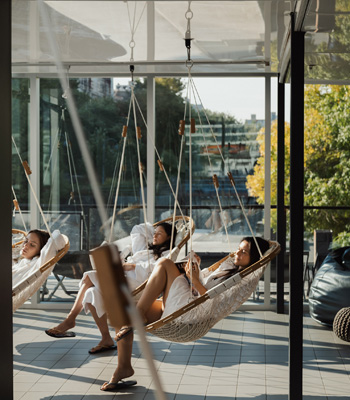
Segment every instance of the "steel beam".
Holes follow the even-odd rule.
[[[289,343],[289,400],[302,400],[302,395],[303,327],[303,255],[304,217],[303,213],[304,187],[304,32],[295,32],[294,27],[294,13],[291,17],[291,116],[290,153],[290,307],[289,318],[290,322]]]
[[[277,313],[284,313],[284,259],[286,247],[286,217],[284,197],[285,193],[284,189],[285,185],[285,88],[284,83],[278,82],[278,101],[277,108],[278,119],[277,158],[277,240],[281,247],[281,251],[277,256],[276,274],[277,294]]]
[[[1,315],[2,327],[0,331],[0,339],[2,347],[0,361],[0,376],[1,398],[10,400],[13,399],[13,341],[12,336],[13,332],[12,321],[12,254],[11,249],[12,209],[11,204],[12,200],[11,195],[11,0],[4,0],[0,2],[0,52],[1,56],[0,71],[0,85],[1,89],[0,104],[1,135],[0,158],[0,169],[1,173],[0,188],[1,193],[0,200],[0,218],[1,222],[0,237],[0,250],[2,266],[0,285]]]

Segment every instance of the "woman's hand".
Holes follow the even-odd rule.
[[[192,264],[190,259],[189,259],[186,264],[184,269],[185,269],[186,276],[190,279],[194,280],[195,281],[199,281],[199,267],[197,261],[197,259],[193,259],[193,260]]]
[[[192,264],[190,259],[188,260],[185,266],[185,271],[186,275],[191,282],[192,279],[192,284],[199,294],[199,295],[203,295],[207,290],[201,283],[199,278],[200,272],[199,266],[201,261],[199,255],[195,254],[193,259],[193,263]]]
[[[136,264],[128,263],[124,263],[123,266],[124,271],[130,271],[135,270]]]

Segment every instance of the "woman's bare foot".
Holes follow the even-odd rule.
[[[64,333],[69,330],[75,327],[75,319],[71,319],[68,317],[58,325],[48,330],[48,332],[52,331]]]
[[[117,368],[113,374],[109,382],[105,382],[101,387],[100,389],[103,391],[107,391],[109,390],[108,385],[112,385],[117,383],[123,379],[128,378],[134,375],[134,371],[132,367],[124,368],[122,370],[117,367]]]

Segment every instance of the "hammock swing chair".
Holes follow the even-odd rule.
[[[22,160],[13,137],[12,139],[13,143],[25,172],[26,177],[34,198],[42,217],[47,230],[50,236],[49,240],[41,250],[40,255],[28,272],[24,275],[23,279],[16,281],[12,288],[13,312],[14,312],[32,296],[36,293],[45,282],[52,271],[56,263],[68,252],[70,245],[68,237],[59,233],[56,229],[52,234],[46,220],[42,209],[36,195],[29,176],[31,171],[27,162]],[[26,236],[26,232],[15,229],[11,231],[16,234],[20,233],[21,235]],[[16,196],[14,200],[15,209],[21,213]],[[23,240],[14,244],[16,245],[12,247],[20,250]]]
[[[178,201],[179,181],[179,172],[178,176],[175,193],[165,167],[152,137],[149,133],[148,127],[139,103],[136,97],[134,89],[135,85],[134,78],[134,66],[130,64],[131,82],[131,93],[126,123],[123,127],[122,134],[122,151],[119,162],[118,158],[114,169],[115,173],[113,177],[112,188],[117,169],[117,163],[119,163],[119,169],[118,176],[114,198],[113,212],[110,221],[109,236],[106,241],[110,244],[113,240],[114,228],[117,216],[134,208],[139,208],[139,206],[133,206],[122,209],[117,212],[117,206],[123,170],[127,140],[127,134],[131,117],[133,117],[135,135],[141,198],[144,224],[147,224],[147,218],[145,196],[143,178],[144,180],[144,168],[141,161],[140,144],[142,138],[140,125],[138,125],[137,112],[139,114],[146,129],[147,139],[151,141],[158,160],[157,161],[161,172],[163,172],[171,192],[174,198],[174,209],[171,217],[164,219],[153,224],[154,227],[161,223],[172,223],[172,228],[170,253],[168,256],[171,260],[175,261],[181,249],[192,236],[195,229],[195,225],[192,217],[185,216],[182,211]],[[134,37],[138,24],[140,20],[136,23],[136,6],[133,20],[132,22],[129,14],[129,19],[132,36],[130,43],[131,53],[131,61],[133,61]],[[184,147],[184,136],[182,132],[182,136],[178,171],[180,171],[181,160]],[[136,296],[143,288],[146,283],[144,283],[133,292]],[[176,229],[175,247],[173,249],[173,236]],[[177,215],[177,208],[181,215]],[[145,8],[145,3],[141,16]],[[105,224],[101,226],[105,228]],[[146,241],[149,242],[149,237]]]
[[[26,231],[21,230],[17,229],[12,229],[12,259],[14,263],[19,258],[22,245],[23,244],[26,237]]]
[[[145,326],[145,331],[169,341],[178,342],[185,342],[194,341],[202,337],[218,322],[236,310],[249,298],[256,287],[268,264],[280,252],[280,245],[274,241],[269,241],[269,248],[263,255],[261,252],[238,192],[231,171],[227,171],[228,178],[233,188],[250,231],[254,239],[260,255],[260,260],[229,278],[220,284],[209,290],[204,295],[194,298],[191,302],[164,318]],[[187,96],[184,119],[180,121],[179,133],[183,135],[186,127],[186,106],[191,103],[191,94],[193,94],[200,126],[202,125],[199,109],[204,110],[206,120],[211,129],[211,133],[223,162],[226,165],[221,149],[214,134],[202,103],[198,104],[199,96],[191,75],[191,70],[193,63],[190,57],[191,40],[190,21],[193,15],[190,9],[186,14],[187,22],[187,28],[185,41],[188,57],[186,64],[188,71]],[[191,116],[191,106],[189,106],[188,114],[189,142],[190,202],[190,218],[192,218],[192,195],[191,191],[192,175],[192,153],[191,134],[196,133],[195,120]],[[217,176],[213,173],[213,182],[219,204],[221,220],[225,230],[228,242],[229,242],[226,220],[223,213],[219,193],[219,182]],[[213,272],[229,257],[234,257],[234,252],[209,267],[209,271]],[[209,155],[208,144],[205,142],[206,152],[211,170],[212,168]],[[147,281],[136,290],[138,294],[145,286]],[[192,251],[192,239],[190,242]],[[188,290],[192,292],[192,286]],[[159,158],[158,163],[162,165]],[[175,207],[177,201],[175,197]],[[204,141],[204,135],[202,131]]]
[[[147,219],[145,201],[144,186],[143,182],[144,178],[144,171],[141,159],[140,151],[141,129],[137,124],[137,109],[141,115],[148,135],[148,127],[134,92],[134,82],[132,78],[131,87],[131,94],[127,119],[126,123],[123,127],[122,136],[122,151],[119,162],[119,158],[115,163],[119,163],[119,169],[114,198],[114,202],[112,215],[110,219],[109,235],[107,239],[107,243],[111,243],[114,238],[114,226],[119,216],[132,210],[139,209],[139,204],[120,209],[117,213],[117,207],[120,188],[124,167],[127,138],[127,133],[130,121],[131,111],[132,111],[135,127],[136,147],[137,151],[139,178],[140,182],[143,217],[145,224],[147,224]],[[171,260],[175,261],[180,251],[190,238],[195,229],[195,225],[193,219],[184,215],[177,201],[177,195],[175,194],[165,168],[161,162],[160,157],[154,142],[152,143],[159,160],[158,162],[160,169],[164,174],[167,180],[170,189],[175,199],[175,205],[174,212],[172,216],[157,222],[152,225],[155,227],[162,223],[168,223],[172,225],[171,242],[170,252],[168,256]],[[128,255],[128,248],[122,250],[122,258]],[[141,291],[145,283],[135,290],[134,294],[136,295]],[[176,236],[173,249],[173,236],[176,232]],[[181,215],[176,215],[176,208],[180,211]],[[106,223],[101,228],[106,229]],[[145,239],[149,242],[151,237]],[[118,169],[116,164],[114,171]],[[147,228],[144,233],[148,234]],[[150,135],[147,136],[151,140]],[[112,186],[114,179],[114,175],[113,177]],[[178,185],[176,189],[178,192]]]

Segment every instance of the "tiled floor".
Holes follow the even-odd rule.
[[[265,311],[238,311],[218,324],[203,338],[195,343],[181,344],[169,343],[149,335],[154,355],[155,363],[168,399],[185,400],[247,399],[264,400],[287,400],[289,391],[288,352],[288,316]],[[97,343],[99,336],[91,316],[81,315],[76,328],[77,338],[53,339],[44,334],[44,329],[55,325],[64,316],[65,312],[22,309],[14,313],[14,381],[15,399],[28,400],[95,400],[120,400],[155,399],[154,387],[147,363],[140,354],[137,334],[133,354],[133,362],[138,385],[118,393],[106,393],[99,390],[100,385],[109,378],[116,365],[116,352],[106,353],[99,356],[88,355],[88,349]],[[303,398],[309,400],[344,400],[350,397],[350,344],[337,338],[332,331],[314,322],[308,315],[304,317],[304,341]]]

